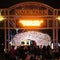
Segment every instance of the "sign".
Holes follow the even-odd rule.
[[[46,9],[42,10],[41,8],[41,10],[37,9],[16,9],[15,12],[16,15],[23,16],[41,16],[48,15],[48,10]]]

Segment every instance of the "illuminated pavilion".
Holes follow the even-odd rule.
[[[59,38],[58,33],[58,29],[60,29],[60,26],[58,17],[60,14],[60,9],[55,9],[52,7],[42,3],[38,2],[22,2],[24,3],[20,3],[15,5],[8,8],[2,9],[0,9],[1,13],[0,16],[3,16],[2,18],[0,17],[0,20],[4,20],[0,22],[0,30],[4,29],[4,44],[5,52],[9,51],[11,46],[10,44],[10,40],[11,42],[15,34],[21,33],[21,32],[34,30],[35,31],[40,31],[47,30],[47,31],[51,30],[52,32],[51,33],[52,37],[51,35],[51,39],[53,42],[53,47],[57,49],[59,48],[57,48],[58,44],[58,36]]]

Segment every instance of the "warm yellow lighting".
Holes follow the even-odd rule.
[[[0,21],[4,21],[2,20],[6,19],[2,16],[0,16]]]
[[[59,15],[57,19],[60,20],[60,16]]]
[[[5,17],[1,15],[2,9],[0,12],[0,21],[4,21],[2,20],[7,19]]]
[[[43,20],[20,20],[20,24],[21,22],[23,26],[40,26],[41,24],[42,22],[43,24]]]

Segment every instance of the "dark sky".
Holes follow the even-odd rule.
[[[0,8],[7,8],[13,5],[23,2],[33,1],[36,2],[34,1],[44,3],[48,5],[49,5],[54,8],[60,9],[60,0],[0,0]]]

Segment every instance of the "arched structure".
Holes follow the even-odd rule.
[[[51,38],[53,42],[54,46],[54,49],[56,47],[57,49],[58,39],[58,27],[59,29],[58,20],[56,18],[58,15],[58,13],[60,10],[56,9],[53,8],[45,4],[38,2],[22,2],[24,3],[20,3],[5,9],[0,9],[1,10],[2,10],[1,14],[5,16],[7,18],[2,22],[3,26],[1,24],[0,29],[4,29],[4,36],[5,50],[6,52],[10,50],[10,41],[12,41],[12,39],[14,36],[16,34],[20,32],[26,31],[27,30],[35,30],[40,31],[47,30],[46,34],[48,32],[49,32],[50,29],[52,31],[51,34],[52,35]],[[35,27],[32,29],[32,26],[28,28],[24,28],[21,23],[18,22],[21,20],[43,20],[44,22],[42,25],[37,28],[38,27]]]
[[[13,39],[13,44],[14,46],[18,46],[23,45],[21,43],[22,41],[26,41],[26,43],[27,43],[27,39],[29,41],[32,40],[35,41],[37,46],[43,46],[41,47],[50,45],[51,47],[51,37],[47,34],[45,34],[40,32],[34,31],[28,31],[26,32],[20,33],[15,35]],[[30,46],[30,42],[29,42],[28,43]],[[26,44],[24,44],[26,45],[28,44]]]
[[[23,2],[18,4],[17,4],[10,7],[9,6],[9,10],[18,8],[19,6],[19,8],[24,7],[22,8],[27,8],[27,6],[30,7],[28,6],[32,7],[35,6],[36,8],[41,7],[45,6],[43,7],[48,8],[54,9],[54,8],[50,6],[43,3],[37,2]]]

